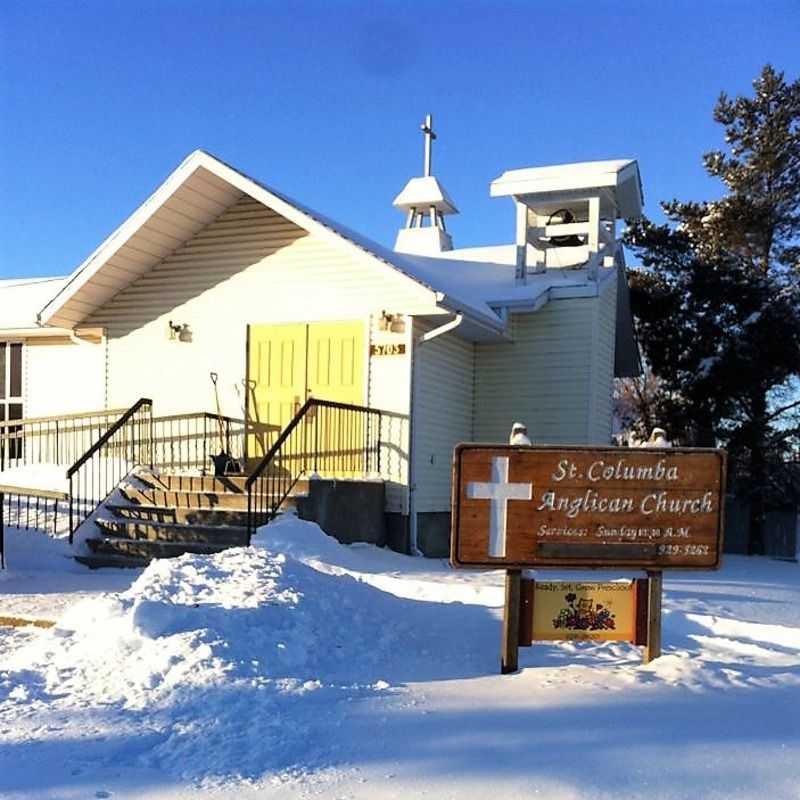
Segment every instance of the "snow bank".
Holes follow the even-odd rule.
[[[504,600],[503,571],[453,571],[446,559],[437,560],[403,555],[365,543],[343,545],[328,535],[315,523],[301,521],[290,515],[285,515],[259,530],[252,543],[273,551],[285,553],[317,570],[333,575],[350,575],[398,597],[441,603],[453,602],[485,606],[502,607]]]
[[[669,576],[666,583],[663,657],[643,666],[640,650],[624,643],[543,642],[522,651],[520,675],[498,676],[500,574],[455,572],[438,562],[413,559],[366,546],[341,546],[310,523],[288,518],[261,530],[254,547],[153,563],[126,589],[72,605],[53,630],[35,634],[0,663],[0,701],[5,721],[0,732],[0,777],[14,772],[17,787],[43,758],[54,775],[41,785],[53,789],[66,779],[85,789],[97,774],[154,775],[213,789],[219,798],[309,796],[331,775],[328,797],[388,798],[401,796],[526,797],[538,794],[554,798],[661,797],[751,798],[756,784],[772,797],[791,797],[796,786],[799,733],[793,711],[800,697],[797,565],[734,558],[724,574]]]
[[[234,776],[251,780],[321,767],[331,755],[329,746],[314,752],[314,732],[321,724],[330,727],[351,701],[388,692],[393,685],[435,674],[437,669],[463,676],[475,658],[467,641],[430,667],[432,638],[457,624],[452,613],[433,621],[422,604],[400,599],[349,576],[324,574],[286,555],[259,548],[229,550],[213,557],[189,556],[152,563],[127,591],[82,602],[67,611],[51,635],[41,637],[12,657],[0,693],[9,702],[51,702],[54,696],[69,696],[69,703],[117,734],[138,724],[146,728],[147,752],[135,754],[134,765],[158,768],[187,780]],[[483,669],[474,664],[472,675]]]
[[[68,493],[70,488],[66,473],[71,464],[34,463],[11,468],[0,472],[0,484],[14,487]],[[99,458],[95,466],[84,466],[76,475],[76,488],[89,489],[89,483],[96,496],[103,496],[109,493],[116,485],[120,476],[124,476],[128,474],[132,466],[124,460],[115,458]]]
[[[5,470],[0,472],[0,485],[65,493],[69,493],[69,483],[66,476],[67,469],[64,465],[41,463],[20,466]]]

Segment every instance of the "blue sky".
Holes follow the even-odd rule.
[[[700,154],[722,142],[710,112],[721,89],[742,94],[767,60],[793,79],[800,75],[800,4],[796,0],[660,2],[414,2],[324,3],[195,0],[53,2],[6,0],[0,5],[0,277],[67,274],[143,201],[191,150],[202,147],[274,187],[383,243],[391,244],[402,217],[390,204],[407,179],[421,172],[422,140],[418,123],[432,111],[438,135],[433,167],[462,212],[450,225],[457,247],[511,241],[514,221],[510,200],[489,199],[489,182],[507,168],[630,156],[640,159],[648,214],[658,215],[658,201],[674,197],[701,199],[719,191],[703,174]]]

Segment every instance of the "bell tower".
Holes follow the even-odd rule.
[[[566,268],[586,269],[589,280],[596,280],[599,268],[613,268],[618,247],[616,224],[617,219],[638,219],[641,215],[643,197],[638,166],[636,160],[620,159],[520,169],[505,172],[491,184],[491,197],[513,197],[516,211],[516,282],[524,285],[529,273],[539,273],[551,268]]]
[[[458,210],[438,180],[432,174],[432,144],[437,137],[433,129],[432,115],[428,114],[420,128],[424,136],[424,159],[423,176],[412,178],[394,200],[393,205],[406,214],[406,225],[397,234],[394,251],[412,254],[425,255],[435,255],[442,252],[452,250],[452,239],[446,228],[445,217],[450,214],[457,214]]]

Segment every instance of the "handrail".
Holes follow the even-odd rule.
[[[161,415],[154,417],[154,421],[175,421],[193,418],[205,418],[215,420],[219,419],[225,422],[240,424],[244,425],[247,421],[242,418],[237,418],[206,411],[201,411],[197,412],[191,412],[167,415]]]
[[[11,495],[18,495],[26,497],[31,497],[43,499],[48,499],[64,501],[69,498],[68,492],[62,492],[14,485],[0,484],[0,495],[6,494]]]
[[[279,451],[281,447],[288,437],[297,426],[309,409],[313,404],[321,404],[322,401],[315,400],[314,398],[308,398],[281,433],[276,441],[248,477],[245,483],[245,489],[249,490],[255,480],[263,474],[263,472]]]
[[[69,483],[69,518],[70,544],[79,527],[104,501],[134,467],[143,463],[152,466],[152,400],[142,397],[116,421],[67,471],[66,476]]]
[[[34,463],[53,463],[63,465],[65,469],[92,444],[95,437],[99,436],[128,409],[107,409],[80,413],[12,419],[0,422],[0,471],[17,466]]]
[[[224,441],[223,449],[233,462],[244,463],[247,436],[253,436],[262,441],[279,433],[281,428],[253,422],[248,423],[246,419],[205,411],[196,411],[153,416],[153,467],[164,470],[208,470],[214,462],[212,454],[220,450],[221,434]]]
[[[249,488],[256,479],[263,473],[270,461],[274,459],[283,444],[305,415],[310,407],[334,408],[346,411],[381,413],[376,409],[353,404],[310,397],[295,414],[293,418],[280,435],[274,444],[247,478],[244,488]]]
[[[244,487],[248,497],[247,514],[248,538],[252,536],[258,526],[273,520],[282,505],[304,473],[321,471],[334,474],[338,477],[342,474],[380,474],[381,434],[381,411],[374,408],[310,397],[300,408],[247,478]],[[301,422],[305,426],[298,431]],[[267,472],[270,465],[275,468]]]
[[[123,414],[128,408],[119,408],[117,409],[108,409],[88,412],[84,412],[73,414],[23,418],[12,420],[0,421],[0,429],[7,427],[17,427],[26,425],[85,419],[101,416],[110,416]]]
[[[39,500],[53,500],[53,527],[54,535],[57,534],[59,513],[58,512],[58,503],[68,499],[68,493],[24,487],[0,484],[0,568],[5,568],[5,518],[7,499],[11,499],[10,507],[14,506],[13,497],[17,498],[17,512],[16,527],[21,527],[22,517],[21,500],[25,497],[25,510],[24,527],[27,531],[32,527],[44,530],[44,526],[40,525],[42,518],[47,519],[47,509],[41,510]],[[31,525],[31,497],[36,500],[34,512],[34,526]]]
[[[146,405],[152,406],[152,399],[141,398],[118,419],[97,441],[87,452],[67,470],[66,477],[71,479],[79,468],[84,464],[127,422],[128,422],[139,409]]]

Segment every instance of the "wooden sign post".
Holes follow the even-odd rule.
[[[521,578],[521,570],[507,570],[505,580],[505,594],[504,617],[501,645],[501,673],[506,674],[518,671],[518,651],[520,644]]]
[[[647,633],[644,654],[644,663],[648,663],[661,655],[662,585],[662,571],[650,570],[647,573],[648,577],[647,588]]]
[[[602,603],[596,608],[591,597],[580,597],[582,605],[560,610],[580,628],[545,638],[621,639],[643,645],[645,662],[660,656],[662,569],[718,569],[721,559],[726,458],[724,451],[711,449],[640,449],[531,446],[458,445],[454,457],[451,551],[451,564],[457,568],[503,568],[507,569],[501,660],[503,674],[517,670],[517,647],[531,643],[536,633],[536,614],[529,635],[527,614],[537,605],[520,573],[525,568],[644,569],[649,577],[625,588],[636,622],[622,637]],[[618,584],[579,584],[585,591],[622,592]],[[541,593],[550,591],[550,584],[540,584]]]

